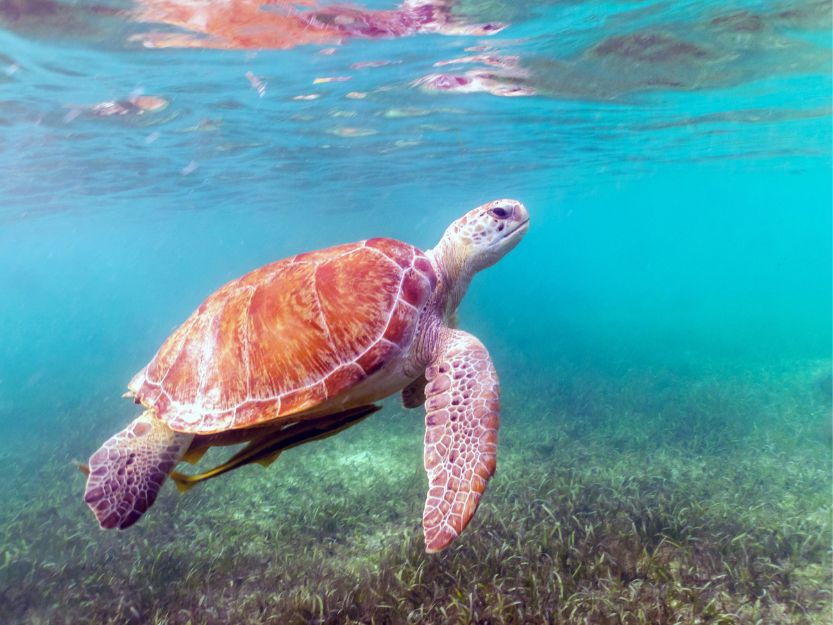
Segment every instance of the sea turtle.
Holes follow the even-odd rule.
[[[356,5],[332,4],[321,6],[311,0],[300,4],[297,0],[227,0],[223,2],[196,2],[192,0],[137,0],[135,9],[128,13],[135,21],[176,27],[180,32],[137,33],[129,38],[147,47],[209,48],[220,49],[286,49],[309,44],[339,44],[351,38],[366,39],[397,38],[424,33],[448,35],[490,36],[502,31],[507,25],[500,23],[470,24],[454,13],[453,0],[407,0],[394,8],[386,10],[371,9]]]
[[[528,211],[519,201],[501,198],[471,210],[450,225],[435,248],[425,252],[398,240],[375,238],[302,254],[268,264],[224,285],[207,299],[163,344],[150,363],[131,379],[127,394],[146,409],[138,418],[103,444],[89,459],[85,499],[103,528],[129,528],[151,505],[168,474],[182,488],[249,463],[270,464],[283,449],[337,432],[378,409],[373,403],[401,390],[404,406],[412,408],[425,404],[424,464],[430,482],[422,520],[427,552],[446,548],[469,522],[495,469],[499,406],[499,381],[487,350],[476,337],[455,327],[456,311],[474,273],[495,263],[518,243],[528,229]],[[225,464],[195,477],[171,472],[181,460],[194,462],[211,446],[249,443]]]

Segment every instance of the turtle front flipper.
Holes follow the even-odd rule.
[[[146,411],[126,428],[108,439],[89,459],[89,472],[84,499],[96,516],[101,527],[107,529],[117,528],[124,529],[134,524],[153,503],[164,480],[181,458],[190,445],[193,435],[173,431],[150,411]]]
[[[424,464],[429,480],[429,488],[423,515],[423,527],[427,552],[437,552],[447,547],[467,525],[474,514],[488,480],[494,474],[496,463],[497,435],[499,424],[499,385],[497,376],[488,352],[479,340],[464,331],[452,330],[432,363],[426,370],[426,421]]]

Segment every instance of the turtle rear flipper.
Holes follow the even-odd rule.
[[[96,516],[101,527],[107,529],[117,528],[124,529],[134,524],[153,503],[163,482],[190,445],[193,435],[174,431],[147,410],[126,428],[108,439],[89,459],[89,471],[84,499]]]

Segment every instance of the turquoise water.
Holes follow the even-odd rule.
[[[474,206],[499,197],[518,198],[530,209],[531,227],[523,242],[500,263],[476,277],[460,311],[461,326],[484,340],[495,362],[505,393],[501,450],[515,428],[590,427],[577,398],[579,380],[614,414],[620,407],[695,438],[712,434],[681,426],[699,422],[685,404],[706,383],[725,400],[719,423],[733,422],[732,401],[744,396],[743,430],[793,432],[790,444],[807,451],[801,470],[818,472],[811,497],[826,512],[803,525],[816,537],[829,535],[829,378],[831,355],[831,15],[827,2],[507,2],[464,2],[451,8],[465,23],[504,22],[509,28],[491,37],[427,34],[268,50],[150,49],[129,41],[130,35],[154,29],[123,15],[89,11],[89,5],[0,2],[0,423],[0,456],[10,468],[0,522],[69,527],[94,541],[84,552],[91,562],[109,562],[125,544],[101,533],[82,502],[83,480],[69,462],[85,458],[137,412],[120,396],[131,376],[148,362],[164,340],[214,288],[258,266],[295,253],[373,236],[390,236],[430,249],[450,222]],[[155,596],[138,578],[115,586],[126,600],[110,611],[77,571],[43,572],[43,562],[76,561],[80,552],[71,542],[14,547],[11,532],[1,562],[10,622],[173,622],[189,591]],[[519,56],[519,67],[497,81],[535,91],[524,97],[425,91],[412,83],[439,70],[461,74],[483,64],[433,67],[438,62],[475,54],[470,46],[485,46],[489,54]],[[400,433],[408,441],[416,488],[421,488],[421,412],[404,414],[393,400],[339,454],[373,450]],[[136,531],[180,525],[208,504],[177,497],[172,486]],[[165,110],[103,117],[90,107],[142,93],[167,99]],[[67,594],[66,616],[33,607],[37,590],[49,584],[87,589]],[[237,507],[229,491],[260,479],[254,469],[225,477],[228,490],[212,492],[211,507]],[[826,585],[830,551],[760,556],[819,566]],[[420,494],[401,519],[392,513],[387,526],[410,527],[419,542]],[[734,453],[777,461],[786,448],[767,451],[754,439]],[[824,622],[805,605],[782,622]],[[384,536],[372,553],[398,552],[401,536]],[[189,622],[224,622],[223,617],[194,606]],[[242,591],[222,595],[247,615]],[[564,468],[557,450],[534,461]],[[386,66],[354,69],[352,63],[391,60]],[[537,622],[539,608],[529,608],[524,620],[483,622]],[[275,517],[275,509],[254,506],[249,515]],[[672,442],[698,456],[696,440]],[[350,76],[350,81],[313,83],[316,77]],[[583,466],[610,460],[587,451]],[[362,514],[359,506],[336,510],[346,518]],[[261,94],[246,76],[248,71],[266,88]],[[647,437],[645,455],[662,443]],[[240,535],[230,532],[225,542],[233,549]],[[473,524],[457,542],[481,531]],[[370,8],[394,8],[381,0]]]

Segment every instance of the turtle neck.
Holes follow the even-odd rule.
[[[475,272],[468,258],[460,249],[459,243],[455,241],[446,233],[435,247],[426,253],[439,277],[439,296],[443,301],[443,319],[451,325],[456,325],[453,321],[456,317],[456,312],[465,294]]]

